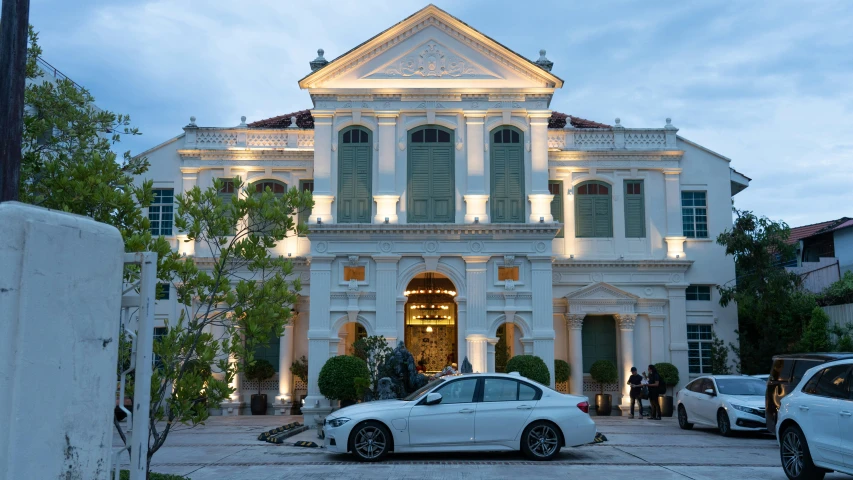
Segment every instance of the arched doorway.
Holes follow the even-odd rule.
[[[505,368],[508,361],[515,356],[524,354],[524,350],[521,341],[523,334],[521,329],[516,325],[512,323],[504,323],[499,326],[496,333],[498,341],[495,345],[495,371],[499,373],[505,373]]]
[[[456,296],[456,287],[450,279],[439,273],[428,272],[416,275],[409,283],[404,294],[407,298],[405,309],[405,345],[414,357],[416,364],[421,365],[427,373],[439,372],[451,363],[458,363],[458,336]]]
[[[359,339],[367,337],[367,332],[364,326],[357,322],[349,322],[342,324],[338,331],[338,342],[337,355],[352,355],[354,352],[353,344]]]

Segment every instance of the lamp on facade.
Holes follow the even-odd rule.
[[[431,326],[427,326],[425,331],[428,333],[432,333],[433,332],[433,328]]]

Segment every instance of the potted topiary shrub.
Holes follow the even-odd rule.
[[[596,413],[600,416],[609,416],[612,412],[612,395],[604,393],[605,384],[611,384],[616,383],[618,376],[617,368],[613,362],[606,360],[599,360],[592,364],[590,368],[590,374],[593,380],[599,384],[601,393],[596,395]]]
[[[506,369],[507,372],[516,372],[529,379],[538,382],[543,385],[550,385],[550,373],[545,363],[540,357],[532,355],[520,355],[512,358],[507,362]]]
[[[253,415],[266,415],[267,407],[267,395],[261,392],[261,382],[270,378],[275,375],[276,371],[272,364],[266,360],[262,359],[257,359],[246,370],[246,378],[258,382],[258,393],[251,396],[251,411]]]
[[[665,383],[666,388],[665,393],[659,396],[659,401],[661,412],[661,416],[666,417],[673,417],[673,396],[669,395],[669,388],[673,388],[680,382],[678,369],[673,364],[662,362],[654,365],[659,375]]]
[[[571,370],[570,365],[564,360],[556,359],[554,368],[555,374],[555,383],[564,383],[568,381],[571,374]]]
[[[342,355],[330,358],[321,369],[318,379],[318,386],[321,393],[328,399],[341,401],[341,408],[356,403],[362,393],[357,386],[355,379],[369,379],[370,375],[366,362],[358,357]]]

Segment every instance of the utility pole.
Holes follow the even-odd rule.
[[[29,0],[2,0],[2,11],[0,11],[0,202],[18,200],[22,140],[26,59],[27,55]]]

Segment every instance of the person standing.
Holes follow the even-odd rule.
[[[630,387],[630,399],[631,403],[630,408],[630,418],[634,419],[634,406],[636,402],[639,406],[639,418],[643,418],[642,393],[642,385],[643,377],[638,374],[636,367],[631,367],[631,374],[627,382]]]
[[[655,420],[661,420],[661,412],[659,399],[661,379],[654,365],[649,365],[648,368],[649,375],[648,382],[649,396],[650,410],[650,414],[649,418]]]

